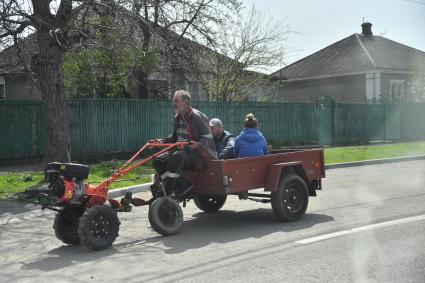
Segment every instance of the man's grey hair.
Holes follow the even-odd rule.
[[[209,121],[209,125],[212,127],[217,127],[223,129],[223,124],[221,120],[217,118],[214,118]]]
[[[175,95],[180,95],[184,101],[186,101],[189,106],[191,105],[191,96],[189,92],[185,90],[177,90],[175,93]]]

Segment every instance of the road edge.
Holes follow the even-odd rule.
[[[420,160],[425,159],[425,155],[419,155],[415,156],[411,156],[390,158],[369,160],[349,162],[329,164],[324,166],[326,170],[344,168],[371,165],[390,163],[409,161]],[[128,192],[136,193],[141,192],[148,190],[153,183],[149,182],[150,183],[145,183],[117,189],[109,190],[108,193],[108,198],[117,198],[123,196]]]
[[[391,158],[377,159],[367,160],[348,162],[340,163],[336,163],[325,165],[325,169],[336,169],[343,168],[360,166],[369,165],[383,164],[388,163],[392,163],[408,161],[413,161],[418,160],[425,159],[425,155],[417,155],[413,156],[397,157]]]
[[[143,184],[130,186],[117,189],[109,190],[108,193],[108,198],[117,198],[123,196],[128,192],[136,193],[148,190],[153,183],[151,182],[147,183],[145,183]]]

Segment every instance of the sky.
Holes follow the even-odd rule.
[[[361,33],[361,24],[364,20],[372,23],[372,31],[374,35],[381,35],[392,40],[420,50],[425,51],[425,0],[316,0],[243,0],[243,4],[247,11],[253,5],[267,15],[275,20],[288,24],[290,32],[284,45],[288,51],[285,59],[280,66],[271,69],[275,71],[287,65],[305,57],[355,33]]]

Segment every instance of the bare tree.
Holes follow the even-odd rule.
[[[145,52],[158,47],[161,51],[161,62],[159,71],[169,74],[169,89],[174,89],[178,87],[182,87],[185,81],[192,79],[199,79],[203,66],[210,63],[205,61],[206,56],[204,47],[195,43],[214,46],[216,43],[216,37],[223,26],[239,12],[241,4],[239,0],[132,0],[128,8],[134,13],[136,22],[142,30],[144,35],[143,48]],[[141,94],[141,98],[147,97],[147,74],[142,72],[140,78],[143,88]]]
[[[66,112],[66,98],[64,86],[63,65],[64,55],[76,42],[80,42],[86,36],[85,32],[93,14],[103,10],[121,8],[128,20],[136,23],[143,30],[143,49],[147,51],[162,45],[161,51],[166,58],[166,66],[173,73],[171,81],[176,82],[187,75],[181,71],[185,65],[181,63],[190,56],[182,43],[189,38],[202,43],[214,41],[213,36],[228,16],[238,9],[240,4],[237,0],[0,0],[0,43],[3,48],[13,44],[19,49],[22,39],[33,33],[36,39],[36,52],[31,60],[30,69],[42,94],[42,100],[47,135],[45,151],[46,160],[70,161],[70,141],[68,124]]]
[[[29,73],[33,75],[35,83],[42,93],[42,102],[46,131],[45,161],[70,161],[70,139],[68,122],[66,110],[66,96],[64,86],[64,79],[63,64],[64,54],[77,43],[81,43],[82,39],[87,37],[86,31],[94,15],[102,14],[116,6],[113,0],[0,0],[0,44],[2,48],[13,46],[20,58],[20,62]],[[32,40],[36,42],[35,46],[32,50],[32,56],[29,61],[21,51],[21,47],[25,45],[31,45]]]
[[[246,100],[251,88],[257,85],[268,85],[265,81],[266,77],[262,72],[268,72],[270,68],[279,65],[283,59],[285,53],[282,47],[289,32],[287,24],[275,20],[261,12],[253,5],[248,13],[247,17],[239,16],[236,22],[222,29],[217,44],[213,47],[217,52],[217,63],[211,71],[212,77],[207,85],[207,90],[210,94],[212,99],[225,101],[234,99],[239,100]]]
[[[18,47],[19,39],[35,31],[38,53],[32,57],[31,69],[34,73],[39,87],[42,93],[42,99],[47,129],[46,149],[46,160],[69,161],[69,133],[66,112],[66,103],[63,79],[62,62],[65,46],[71,38],[70,25],[73,14],[78,10],[92,4],[92,1],[81,1],[78,7],[72,6],[77,1],[67,0],[58,1],[44,0],[0,0],[0,37],[2,46],[7,46],[12,42]]]

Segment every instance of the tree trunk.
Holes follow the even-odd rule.
[[[66,107],[66,95],[64,89],[63,69],[62,68],[63,52],[59,46],[50,35],[48,30],[39,30],[37,40],[39,50],[39,54],[33,58],[33,67],[37,77],[42,94],[42,101],[46,130],[45,162],[49,162],[53,161],[66,162],[70,162],[70,147],[69,128]]]
[[[147,73],[141,70],[140,72],[139,81],[140,81],[139,88],[139,98],[142,99],[147,99],[149,98],[148,91],[148,77]]]
[[[139,98],[142,99],[147,99],[149,98],[148,87],[149,82],[148,81],[148,75],[145,71],[141,70],[140,69],[139,82],[140,82],[139,87]],[[150,29],[149,31],[149,26],[148,28],[142,20],[140,23],[142,28],[143,34],[143,51],[147,53],[149,51],[151,40],[152,35]],[[148,19],[148,15],[146,10],[145,13],[146,19]]]

